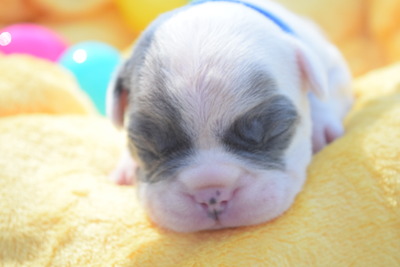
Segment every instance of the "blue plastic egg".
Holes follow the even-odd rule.
[[[114,71],[121,61],[121,57],[119,51],[111,46],[100,42],[91,41],[89,42],[83,42],[72,46],[63,53],[59,61],[60,64],[72,72],[76,78],[80,86],[90,97],[101,114],[105,114],[106,93],[108,85]]]

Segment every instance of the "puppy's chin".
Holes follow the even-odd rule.
[[[291,174],[279,171],[260,171],[256,172],[246,172],[245,176],[241,177],[237,187],[233,192],[229,202],[228,201],[223,210],[216,215],[205,211],[204,206],[195,201],[192,195],[188,194],[186,189],[183,183],[177,179],[172,178],[153,184],[142,183],[138,184],[139,195],[151,219],[160,226],[178,232],[191,232],[243,226],[259,224],[269,221],[279,216],[283,213],[290,207],[301,188],[305,179],[304,175]]]

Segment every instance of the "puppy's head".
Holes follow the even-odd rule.
[[[306,87],[323,88],[324,81],[304,47],[274,30],[259,38],[262,28],[243,29],[244,25],[231,25],[221,22],[220,15],[197,22],[191,13],[189,19],[183,15],[170,18],[160,26],[151,26],[137,44],[132,57],[121,70],[112,92],[114,119],[121,122],[127,102],[126,121],[129,137],[129,148],[134,158],[138,163],[137,184],[140,198],[152,219],[161,226],[177,231],[185,232],[256,224],[273,219],[287,210],[304,183],[306,168],[311,156],[311,131]]]

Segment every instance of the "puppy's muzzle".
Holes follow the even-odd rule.
[[[229,207],[230,203],[239,189],[238,182],[245,173],[238,167],[233,165],[223,164],[214,164],[208,165],[209,164],[188,168],[181,173],[179,177],[180,181],[184,183],[187,193],[190,197],[205,213],[209,217],[217,221],[218,221],[220,215],[224,213]]]

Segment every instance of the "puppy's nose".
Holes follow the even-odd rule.
[[[228,188],[212,188],[207,188],[198,190],[193,193],[193,197],[196,202],[200,205],[210,218],[215,219],[213,220],[218,220],[219,215],[223,213],[227,209],[228,203],[231,199],[233,195],[232,189]]]
[[[206,213],[209,217],[215,220],[218,220],[220,214],[226,211],[230,202],[234,196],[234,192],[238,187],[239,178],[244,175],[244,174],[241,168],[233,164],[213,163],[214,164],[200,165],[195,167],[191,167],[183,171],[179,176],[179,180],[184,184],[186,192],[193,197],[193,199]]]
[[[189,168],[185,170],[179,175],[179,179],[185,186],[189,193],[193,193],[200,190],[210,188],[231,188],[236,186],[239,179],[243,174],[242,169],[237,166],[229,164],[209,164]]]

